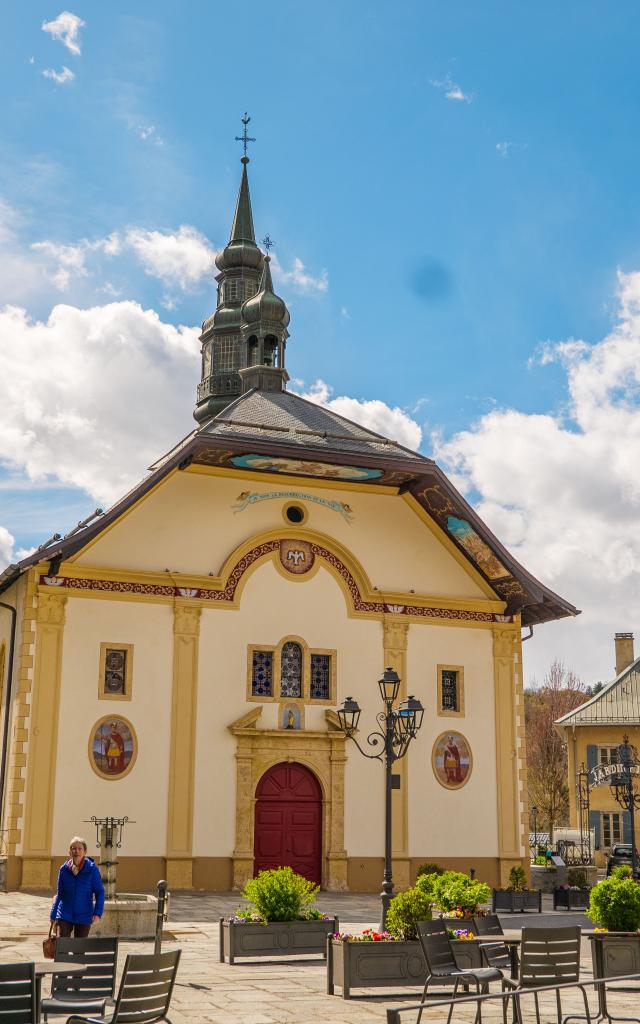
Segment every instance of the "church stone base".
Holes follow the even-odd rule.
[[[51,873],[51,858],[41,859],[24,858],[22,861],[21,888],[28,890],[49,890],[51,885],[50,879]]]
[[[192,858],[186,858],[184,859],[167,859],[166,864],[166,879],[169,890],[189,890],[193,888],[193,862]]]

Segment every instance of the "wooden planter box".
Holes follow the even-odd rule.
[[[540,913],[542,908],[541,904],[542,894],[541,890],[533,890],[518,892],[506,890],[501,890],[493,889],[492,911],[495,913],[499,911],[519,912],[532,911]]]
[[[220,918],[219,929],[220,946],[219,955],[220,963],[227,959],[230,965],[239,957],[249,958],[295,956],[314,954],[326,955],[327,936],[339,930],[339,919],[335,918],[326,920],[304,920],[288,922],[273,922],[265,924],[253,923],[236,923]]]
[[[640,934],[633,932],[607,932],[588,935],[591,944],[593,971],[594,978],[613,978],[630,974],[640,973]]]
[[[349,942],[327,938],[327,993],[334,996],[336,986],[340,989],[344,1000],[350,998],[352,988],[368,988],[408,986],[424,986],[427,975],[426,967],[420,943],[416,941]],[[451,940],[456,960],[461,969],[484,966],[478,942],[463,940]],[[446,978],[431,984],[452,985]]]
[[[586,887],[575,889],[560,887],[556,887],[553,893],[553,909],[579,910],[583,910],[589,907],[591,887]]]

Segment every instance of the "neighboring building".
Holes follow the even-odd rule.
[[[527,835],[521,628],[575,614],[577,609],[539,583],[510,556],[433,461],[286,390],[289,312],[273,289],[268,258],[256,247],[245,161],[230,242],[218,256],[218,308],[202,327],[202,375],[195,414],[199,427],[153,465],[149,474],[107,513],[9,568],[0,577],[3,600],[18,609],[4,806],[9,887],[49,888],[69,840],[92,815],[129,816],[118,876],[122,888],[151,887],[163,875],[173,888],[227,889],[240,885],[260,867],[288,862],[329,889],[378,890],[382,876],[384,803],[382,769],[361,757],[339,730],[335,708],[348,694],[360,698],[364,738],[381,707],[376,681],[386,665],[398,670],[404,695],[415,694],[427,708],[422,730],[398,769],[402,787],[394,793],[394,881],[405,887],[423,860],[475,871],[488,882],[506,881],[511,866],[526,861]],[[0,608],[0,649],[9,665],[10,615]]]
[[[593,697],[558,720],[556,725],[566,738],[568,753],[568,770],[570,813],[570,824],[579,829],[581,813],[577,785],[577,775],[582,769],[591,772],[597,765],[619,761],[618,748],[627,734],[630,744],[636,749],[640,747],[640,659],[634,658],[634,638],[632,633],[617,633],[615,638],[616,678],[609,682]],[[583,830],[588,816],[589,827],[595,832],[596,864],[604,866],[611,848],[615,843],[631,842],[630,812],[623,811],[613,795],[607,782],[590,788],[587,808],[583,800]],[[636,846],[640,844],[636,826]]]

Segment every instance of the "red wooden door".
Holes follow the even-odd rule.
[[[298,873],[319,884],[321,880],[322,826],[322,799],[319,783],[311,771],[302,765],[294,763],[282,763],[273,767],[262,776],[256,791],[254,846],[254,872],[288,865]]]

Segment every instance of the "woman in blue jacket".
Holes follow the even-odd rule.
[[[104,910],[104,888],[98,867],[92,859],[87,856],[87,843],[83,838],[76,836],[70,842],[70,859],[63,864],[59,870],[56,895],[51,910],[50,919],[57,924],[57,935],[64,937],[84,938],[88,936],[91,925],[101,918]]]

